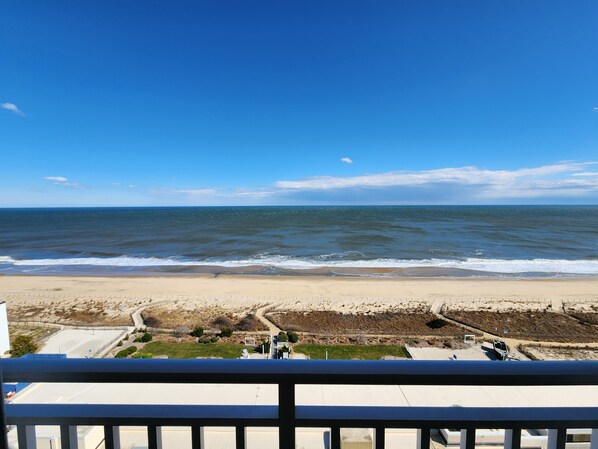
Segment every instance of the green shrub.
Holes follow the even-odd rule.
[[[271,345],[270,341],[266,340],[262,342],[262,343],[255,347],[254,352],[264,354],[269,354],[271,346]]]
[[[198,338],[198,343],[204,344],[208,344],[212,342],[212,337],[211,337],[207,335],[204,335]]]
[[[153,358],[153,354],[149,353],[146,353],[140,352],[132,355],[132,358],[143,359]]]
[[[27,354],[36,352],[38,348],[37,344],[32,336],[20,335],[15,338],[12,343],[11,348],[11,353],[12,357],[20,357]]]
[[[131,346],[118,352],[115,356],[115,358],[125,358],[134,353],[137,351],[137,347],[133,345]]]
[[[151,333],[146,332],[142,335],[141,340],[141,342],[146,343],[150,342],[151,341],[153,337]]]
[[[282,331],[278,333],[278,341],[281,342],[288,342],[289,340],[287,333],[286,333]]]
[[[128,357],[129,354],[127,350],[121,350],[115,354],[115,358],[124,358]]]
[[[221,329],[220,336],[224,338],[229,337],[230,337],[233,335],[233,331],[232,329],[228,327],[225,327]]]
[[[210,343],[216,343],[218,341],[218,337],[214,335],[210,338]]]
[[[204,329],[202,327],[198,326],[196,326],[191,333],[191,336],[197,337],[201,337],[204,333]]]
[[[288,341],[291,343],[297,343],[299,339],[299,337],[297,333],[293,331],[287,331]]]
[[[123,341],[119,341],[117,344],[118,347],[123,346]]]
[[[150,333],[146,332],[143,335],[139,336],[132,341],[137,342],[146,343],[150,341],[151,341],[153,337]]]

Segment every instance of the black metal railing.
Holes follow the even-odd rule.
[[[598,362],[488,362],[450,361],[308,361],[238,360],[158,360],[68,359],[58,360],[4,359],[2,366],[4,382],[148,383],[274,384],[278,386],[278,404],[270,406],[189,405],[91,404],[42,404],[8,403],[4,406],[3,418],[6,424],[17,426],[19,449],[35,448],[35,425],[59,425],[61,430],[61,444],[63,449],[77,448],[77,426],[104,426],[106,449],[120,448],[119,425],[147,426],[149,449],[161,448],[161,426],[187,426],[191,428],[193,449],[201,448],[201,428],[205,426],[231,426],[236,428],[236,449],[245,448],[245,428],[250,427],[279,427],[279,449],[295,449],[295,432],[298,427],[330,427],[330,449],[340,449],[340,428],[375,428],[375,448],[385,448],[385,428],[418,428],[418,449],[430,449],[430,429],[443,428],[462,429],[462,449],[474,449],[476,428],[505,428],[505,449],[520,449],[521,429],[549,429],[548,449],[565,449],[567,428],[598,428],[598,407],[439,407],[301,406],[295,405],[295,386],[308,384],[327,385],[416,385],[511,386],[598,385]],[[598,441],[591,441],[594,449]]]

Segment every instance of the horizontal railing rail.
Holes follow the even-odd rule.
[[[76,426],[104,426],[106,449],[119,449],[119,426],[147,426],[149,449],[161,449],[161,426],[191,426],[193,449],[202,448],[201,428],[205,426],[231,426],[236,428],[236,448],[245,448],[245,428],[250,427],[279,427],[279,449],[295,449],[295,431],[297,427],[330,427],[330,448],[340,449],[340,427],[375,428],[376,449],[384,448],[386,428],[418,428],[418,449],[430,449],[430,429],[441,428],[462,429],[462,449],[473,449],[476,428],[506,428],[505,445],[506,449],[520,449],[521,429],[534,428],[552,429],[548,436],[548,449],[564,449],[568,427],[598,429],[598,407],[421,407],[323,406],[296,406],[295,399],[295,385],[420,385],[507,386],[598,385],[598,362],[382,361],[294,361],[250,360],[138,360],[90,359],[4,359],[2,363],[4,382],[69,382],[93,383],[274,384],[278,386],[278,405],[175,405],[113,404],[40,404],[10,403],[5,406],[6,424],[17,426],[20,449],[35,448],[35,425],[61,425],[61,448],[72,449],[77,445]],[[592,436],[592,449],[598,448],[598,434],[593,431]]]
[[[559,361],[549,362],[433,361],[335,361],[313,360],[212,360],[205,359],[187,360],[161,359],[67,359],[45,360],[33,359],[6,359],[2,361],[4,382],[65,382],[110,383],[262,383],[381,385],[495,385],[502,386],[525,385],[598,385],[598,361],[568,362]]]

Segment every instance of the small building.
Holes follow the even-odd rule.
[[[5,301],[0,301],[0,356],[10,350],[10,342],[8,326],[7,310]]]

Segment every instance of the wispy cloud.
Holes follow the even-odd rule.
[[[443,168],[428,170],[406,170],[351,176],[324,176],[274,182],[273,186],[237,188],[166,188],[154,191],[153,195],[172,200],[178,199],[188,204],[228,204],[233,205],[248,204],[445,204],[499,204],[557,202],[561,200],[568,202],[598,202],[598,172],[588,170],[598,162],[577,162],[565,161],[553,164],[506,170],[483,169],[473,166]]]
[[[24,116],[26,116],[24,112],[18,108],[16,104],[8,102],[5,102],[0,104],[1,108],[9,111],[12,112],[17,115]]]
[[[351,158],[347,157],[343,157],[339,160],[341,160],[341,162],[348,164],[352,164],[353,162],[353,160]]]
[[[62,176],[45,176],[44,179],[51,182],[56,185],[67,187],[78,188],[83,187],[79,184],[71,181],[67,178]]]
[[[423,186],[435,184],[449,184],[472,185],[505,186],[523,179],[540,178],[562,173],[581,171],[588,165],[593,163],[584,163],[565,162],[561,163],[532,168],[524,168],[513,170],[494,170],[482,169],[472,166],[415,171],[396,171],[350,177],[334,177],[330,176],[314,177],[296,181],[278,181],[275,186],[282,189],[301,190],[324,190],[358,188],[398,187],[403,186]]]

